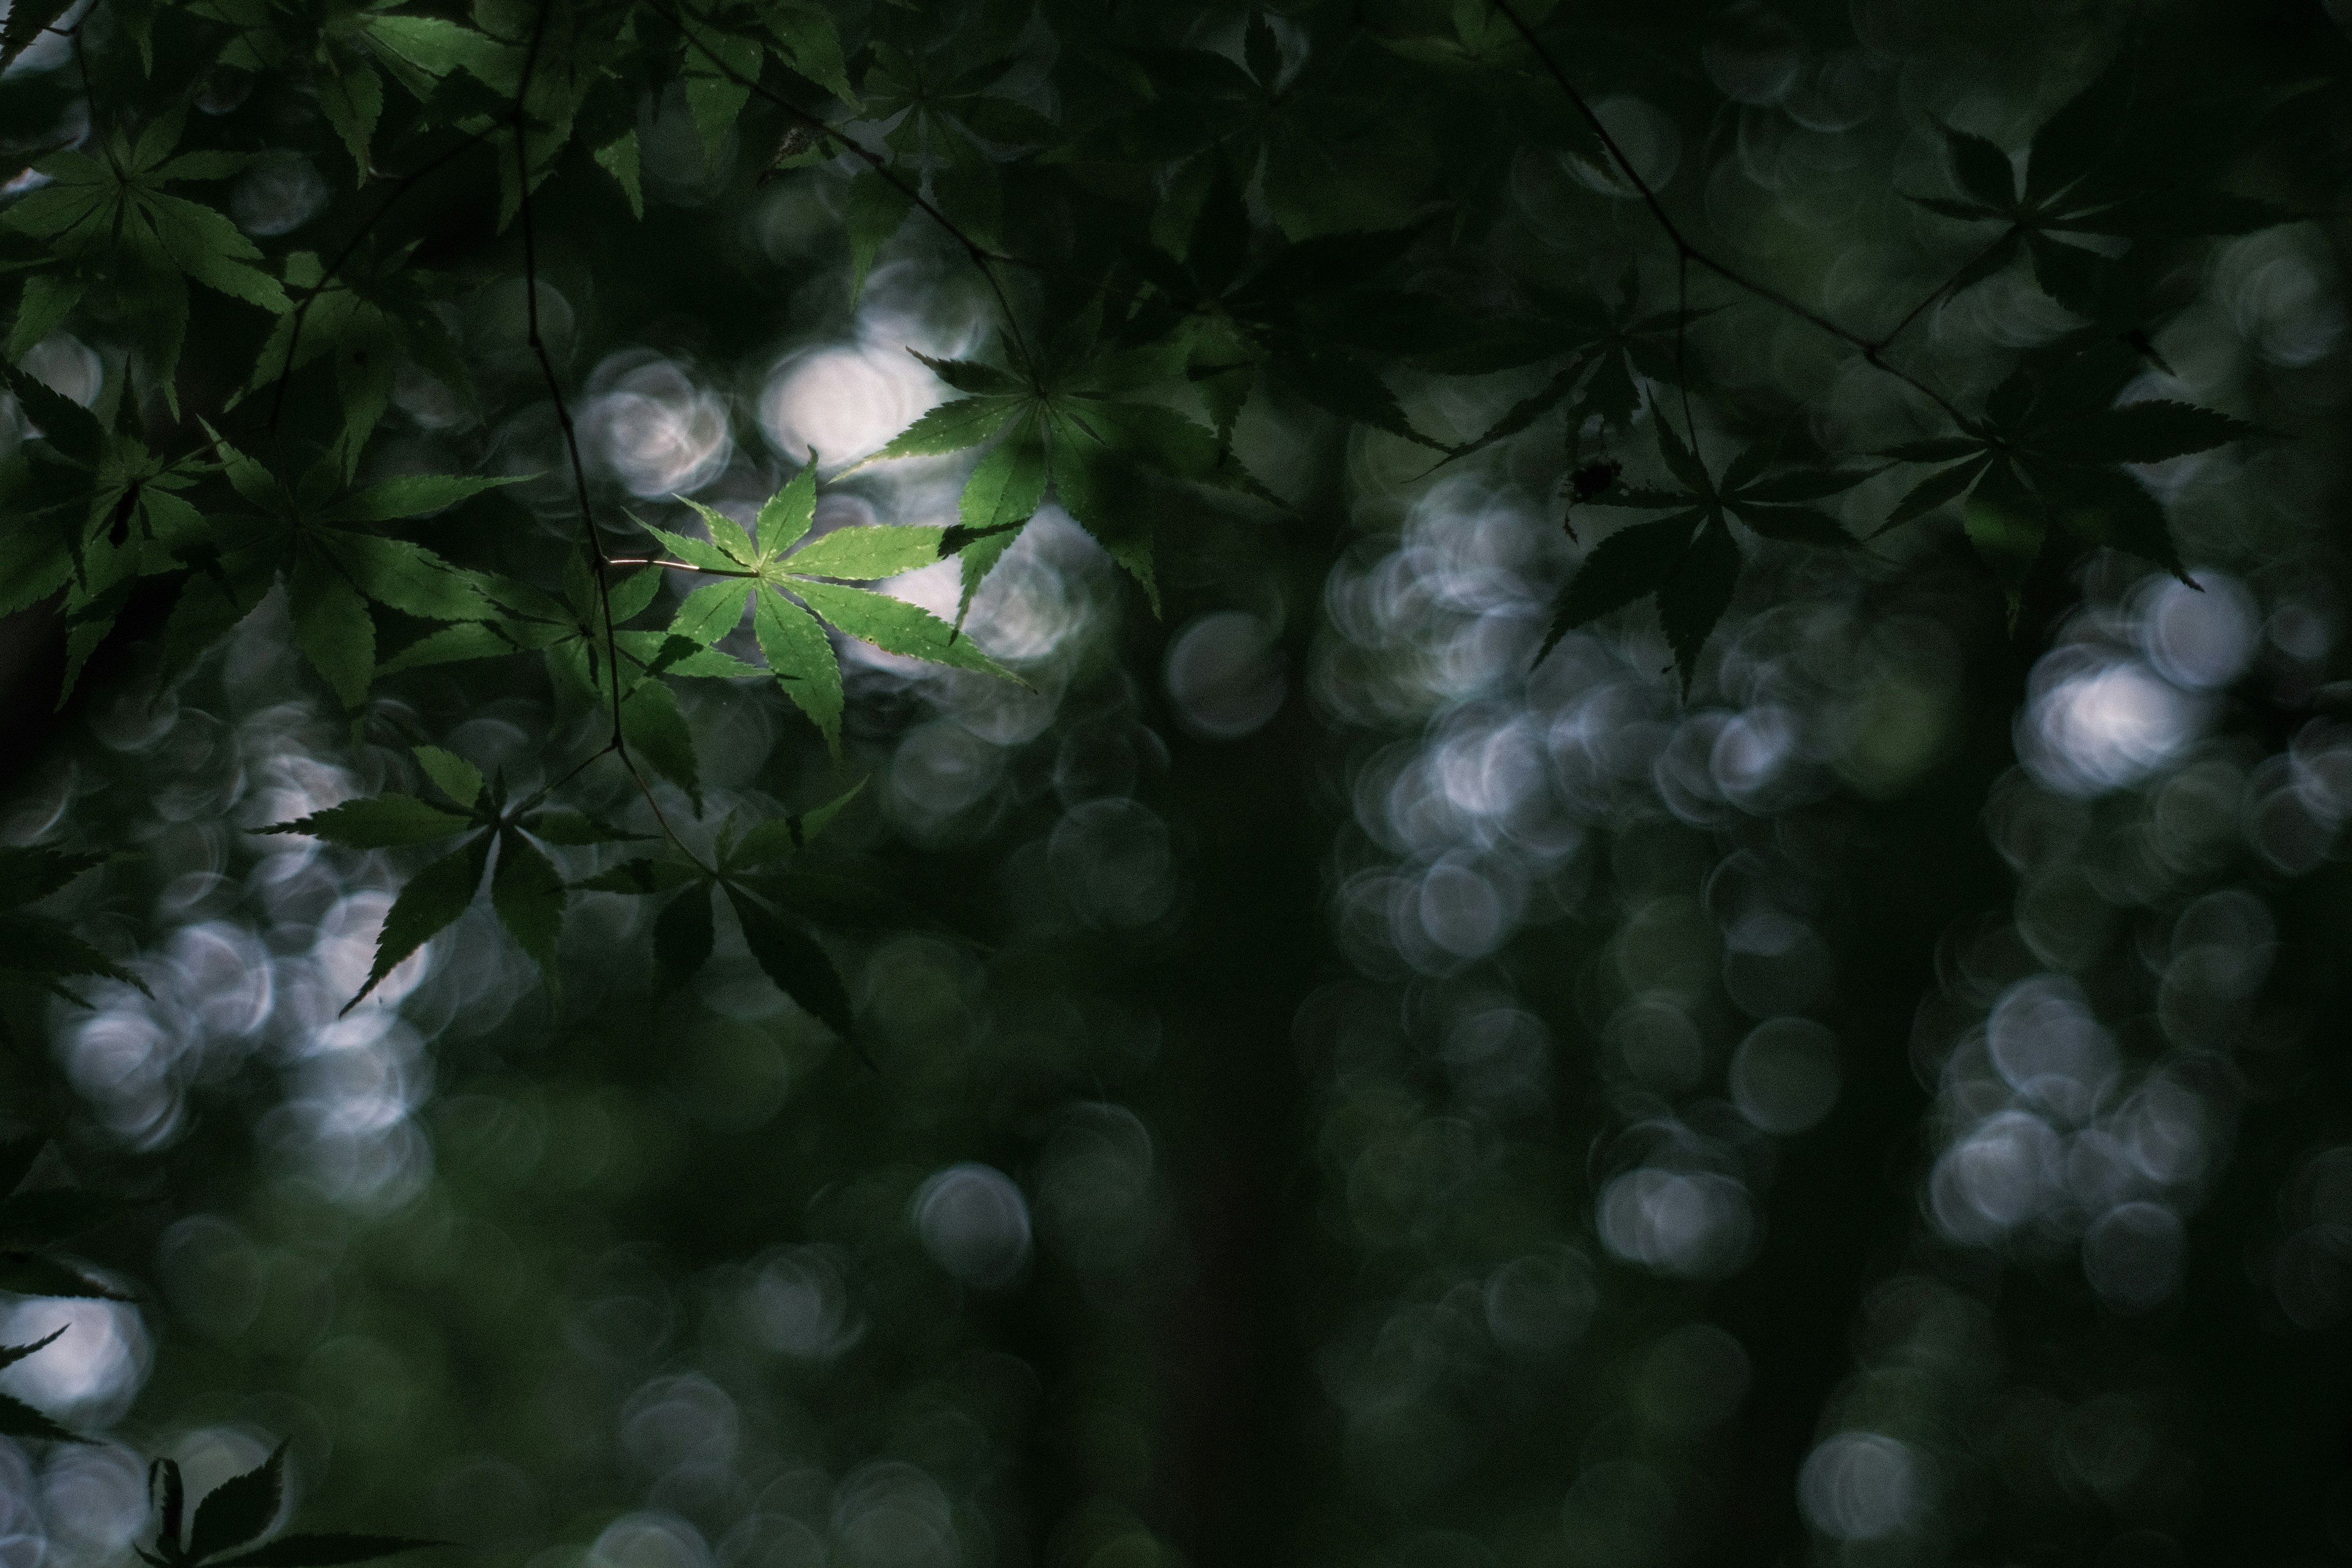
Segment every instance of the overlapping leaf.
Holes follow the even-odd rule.
[[[358,799],[256,831],[310,836],[350,848],[368,850],[414,847],[463,839],[411,878],[388,909],[368,977],[342,1010],[347,1012],[375,989],[391,971],[453,922],[473,903],[495,847],[498,866],[491,879],[491,908],[553,987],[556,949],[567,900],[565,883],[539,844],[582,845],[626,841],[632,836],[574,811],[539,807],[536,798],[509,805],[501,781],[485,782],[474,765],[439,747],[419,746],[415,752],[418,764],[452,806],[437,805],[418,795],[387,795]]]
[[[1666,511],[1667,517],[1622,529],[1596,544],[1561,591],[1538,660],[1570,631],[1645,597],[1654,595],[1684,684],[1688,689],[1706,640],[1732,600],[1743,558],[1728,523],[1734,519],[1766,539],[1835,549],[1854,542],[1832,516],[1809,504],[1849,489],[1865,476],[1846,470],[1795,468],[1771,472],[1772,448],[1762,444],[1747,447],[1717,479],[1663,416],[1653,416],[1660,455],[1678,487],[1673,489],[1612,489],[1598,497],[1602,504]]]

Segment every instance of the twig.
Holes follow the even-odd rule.
[[[585,543],[597,570],[594,577],[604,645],[606,679],[610,686],[612,733],[606,750],[617,756],[648,805],[660,829],[679,852],[707,873],[710,870],[677,833],[627,747],[622,717],[624,694],[609,583],[603,570],[608,560],[597,530],[574,424],[541,332],[537,295],[536,237],[531,202],[531,171],[529,149],[529,94],[554,0],[542,0],[517,83],[514,117],[518,178],[518,210],[524,247],[527,339],[541,368],[562,432],[581,510]]]
[[[1509,21],[1595,134],[1685,262],[1696,262],[1734,285],[1862,351],[1864,361],[1920,392],[1964,428],[1970,423],[1941,392],[1882,357],[1881,345],[1774,288],[1748,277],[1695,246],[1685,236],[1609,129],[1510,0],[1491,0],[1496,10]]]
[[[1992,240],[1913,308],[1890,330],[1876,340],[1874,347],[1881,351],[1886,349],[1927,309],[1948,292],[1960,279],[1966,276],[2002,246],[2011,242],[2019,231],[2012,226]]]
[[[723,577],[752,578],[759,574],[752,571],[712,568],[665,558],[621,558],[606,557],[598,563],[604,568],[658,567]]]

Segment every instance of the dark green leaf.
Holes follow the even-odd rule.
[[[47,28],[56,24],[71,4],[71,0],[16,0],[6,16],[5,29],[0,29],[0,71],[4,69]]]
[[[1681,516],[1633,525],[1610,535],[1592,549],[1559,596],[1549,633],[1537,656],[1538,662],[1569,632],[1658,590],[1688,546],[1698,513],[1687,512]]]
[[[1728,530],[1716,521],[1704,526],[1657,593],[1660,618],[1675,655],[1685,693],[1691,685],[1704,645],[1731,601],[1741,566],[1741,552]]]
[[[1967,194],[1996,211],[2006,211],[2015,204],[2017,196],[2013,170],[2008,156],[1998,146],[1982,138],[1948,127],[1944,129],[1947,153],[1958,184]]]
[[[88,466],[98,462],[106,437],[99,422],[89,411],[13,364],[0,365],[0,374],[27,416],[51,446],[68,458]]]
[[[1024,390],[1022,383],[1011,374],[995,366],[971,361],[934,359],[910,348],[908,352],[943,381],[959,392],[971,395],[1017,395]]]
[[[546,856],[520,832],[511,827],[499,834],[498,862],[491,879],[492,906],[503,924],[553,985],[556,975],[556,957],[567,893],[564,882]]]
[[[270,825],[254,831],[263,833],[309,835],[353,848],[376,849],[427,843],[464,831],[473,825],[471,819],[432,805],[413,795],[387,795],[353,800],[297,820]],[[475,774],[475,788],[478,794],[479,777]]]
[[[784,994],[847,1040],[855,1031],[847,988],[829,956],[814,939],[738,889],[729,885],[727,892],[754,960]]]
[[[480,883],[493,837],[486,831],[422,870],[404,886],[387,912],[369,976],[360,991],[342,1009],[346,1012],[371,993],[390,971],[465,912]]]
[[[0,1369],[4,1369],[44,1349],[68,1331],[69,1324],[60,1326],[37,1341],[20,1345],[0,1345]]]
[[[2156,563],[2187,581],[2160,504],[2134,478],[2113,469],[2047,467],[2035,469],[2034,478],[2043,487],[2047,514],[2082,541],[2126,551]]]
[[[476,805],[481,795],[484,782],[480,771],[470,763],[440,747],[421,744],[412,750],[426,774],[446,795],[468,811]]]
[[[181,1550],[185,1499],[184,1474],[177,1461],[169,1458],[153,1461],[150,1469],[150,1492],[157,1495],[160,1530],[158,1544],[176,1559]]]
[[[2058,457],[2086,463],[2150,463],[2212,448],[2255,433],[2254,427],[2219,412],[2175,401],[2155,400],[2126,405],[2050,427],[2039,444]]]
[[[40,1411],[5,1394],[0,1394],[0,1436],[79,1443],[89,1441],[68,1430]]]
[[[1922,478],[1898,502],[1878,531],[1884,531],[1932,511],[1964,492],[1991,459],[1979,458],[1942,468]]]
[[[237,1547],[258,1537],[275,1522],[283,1502],[284,1442],[257,1467],[226,1481],[205,1496],[196,1508],[187,1546],[191,1559],[198,1561]]]
[[[700,810],[699,774],[691,732],[668,688],[656,679],[639,684],[623,701],[621,718],[623,736],[630,750],[686,792],[697,813]]]
[[[12,915],[0,917],[0,972],[38,976],[47,981],[79,975],[97,975],[130,984],[145,993],[146,984],[94,947],[48,920]]]
[[[65,887],[82,872],[104,862],[106,856],[0,845],[0,909],[11,909],[37,901]],[[0,1159],[0,1194],[14,1184],[5,1159]]]

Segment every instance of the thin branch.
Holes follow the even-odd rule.
[[[721,74],[850,152],[946,232],[965,252],[996,297],[1011,342],[1034,379],[1038,370],[1019,326],[1011,300],[991,263],[1030,265],[1018,258],[992,249],[977,240],[912,185],[892,172],[886,158],[868,150],[814,113],[800,107],[718,56],[688,26],[685,15],[663,0],[645,0],[646,4],[667,19]]]
[[[512,807],[507,816],[509,820],[516,819],[532,810],[543,800],[603,757],[616,750],[615,742],[608,740],[605,745],[581,761],[558,777],[544,784],[530,795]]]
[[[1490,1],[1515,28],[1601,142],[1685,261],[1698,263],[1732,284],[1862,351],[1865,362],[1925,395],[1958,424],[1967,426],[1968,419],[1941,392],[1882,357],[1881,345],[1774,288],[1748,277],[1695,246],[1684,234],[1649,183],[1639,173],[1620,143],[1510,0]]]
[[[1958,281],[1981,264],[1997,250],[2012,241],[2018,231],[2012,225],[1990,242],[1907,312],[1896,325],[1880,337],[1874,346],[1880,351],[1886,349],[1927,309],[1948,294]]]

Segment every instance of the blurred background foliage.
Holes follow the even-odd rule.
[[[55,625],[16,617],[1,837],[122,853],[44,904],[141,979],[12,1004],[0,1131],[55,1135],[28,1184],[103,1189],[129,1205],[68,1252],[129,1300],[0,1297],[0,1342],[68,1331],[0,1384],[94,1440],[0,1442],[0,1563],[115,1563],[149,1538],[146,1458],[173,1456],[201,1489],[289,1441],[301,1523],[446,1539],[435,1561],[552,1568],[1143,1568],[1258,1563],[1500,1568],[1754,1562],[2294,1565],[2352,1562],[2352,1085],[2347,1064],[2346,398],[2347,12],[2309,0],[2127,5],[2062,0],[1650,6],[1594,2],[1549,22],[1607,125],[1693,239],[1862,332],[1885,331],[1987,237],[1901,198],[1950,192],[1942,124],[2015,147],[2128,38],[2203,94],[2226,184],[2318,216],[2236,237],[2148,242],[2130,258],[2153,333],[2135,389],[2252,420],[2266,438],[2145,468],[2197,586],[2125,554],[2045,552],[2014,624],[1949,506],[1860,552],[1760,548],[1686,695],[1646,607],[1575,631],[1531,668],[1559,583],[1629,512],[1561,505],[1562,438],[1658,482],[1651,437],[1559,412],[1459,462],[1264,383],[1232,436],[1288,515],[1189,503],[1160,518],[1160,612],[1050,503],[980,592],[970,626],[1026,689],[851,647],[844,760],[756,682],[684,691],[712,810],[802,808],[866,779],[811,860],[868,895],[824,934],[853,988],[855,1050],[767,985],[730,924],[693,984],[662,993],[635,900],[583,895],[553,994],[484,908],[342,1016],[409,851],[363,855],[246,830],[415,777],[407,748],[429,740],[531,785],[585,729],[511,664],[393,676],[358,747],[269,603],[180,680],[131,651],[101,658],[58,718]],[[948,395],[910,354],[975,355],[995,330],[988,290],[956,245],[919,222],[896,230],[852,300],[847,156],[762,177],[789,122],[755,100],[713,145],[677,83],[636,105],[646,219],[584,159],[538,195],[538,307],[602,503],[675,523],[679,492],[740,512],[811,446],[826,464],[818,521],[950,521],[970,455],[839,471]],[[1517,132],[1562,103],[1481,98],[1433,57],[1365,42],[1435,21],[1474,51],[1491,16],[1408,5],[1268,6],[1282,74],[1336,70],[1358,116],[1264,135],[1336,138],[1252,185],[1256,214],[1294,233],[1466,216],[1412,279],[1475,325],[1505,275],[1670,310],[1677,257],[1622,175]],[[404,198],[476,397],[404,364],[368,471],[541,474],[424,527],[460,561],[493,532],[557,549],[579,526],[494,172],[462,161]],[[1930,432],[1917,398],[1788,311],[1694,277],[1691,396],[1713,447],[1769,429],[1793,458],[1877,450]],[[1246,56],[1249,10],[950,5],[845,9],[843,34],[942,41],[1017,23],[1001,98],[1076,126],[1131,45]],[[306,248],[350,173],[300,72],[216,70],[196,102],[231,141],[283,150],[236,176],[226,206],[246,234]],[[2079,325],[2020,262],[1924,312],[1903,362],[1972,405],[2026,353]],[[1403,367],[1387,380],[1416,430],[1465,442],[1542,384],[1541,368],[1464,376]],[[10,67],[0,110],[12,146],[52,147],[89,123],[71,49],[45,36]],[[1184,203],[1081,143],[1001,171],[1003,211],[1050,226],[1064,180],[1130,204]],[[86,405],[125,371],[121,348],[68,321],[23,363]],[[216,402],[248,373],[198,325],[181,368],[190,403]],[[1925,470],[1898,463],[1833,504],[1865,534]],[[1206,88],[1166,99],[1172,144],[1239,113]],[[583,802],[643,828],[644,803],[614,778]],[[893,589],[951,613],[954,566]],[[324,388],[289,415],[332,434]]]

